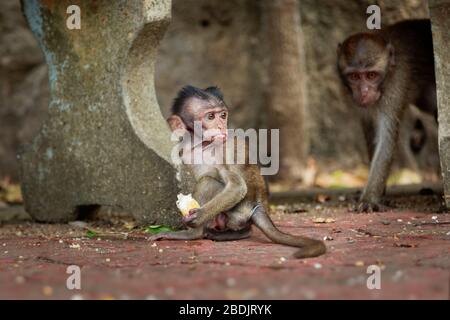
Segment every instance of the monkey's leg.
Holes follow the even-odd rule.
[[[415,126],[418,121],[417,117],[416,117],[414,108],[411,104],[406,110],[402,120],[400,124],[399,133],[399,138],[397,143],[399,144],[397,155],[401,165],[416,172],[420,171],[412,149],[412,142],[414,142],[414,133],[418,130],[415,130]],[[418,109],[417,112],[421,112]]]
[[[320,256],[326,252],[326,246],[322,241],[300,236],[296,236],[281,232],[273,223],[266,211],[262,206],[255,209],[251,219],[256,226],[271,240],[276,243],[301,248],[294,255],[295,258],[304,258]]]
[[[375,139],[375,129],[373,124],[373,120],[371,118],[363,117],[362,122],[362,126],[368,154],[369,162],[371,162],[373,158],[374,153]]]
[[[199,227],[199,228],[183,230],[170,232],[164,232],[154,235],[148,239],[151,241],[156,241],[165,239],[166,240],[194,240],[201,239],[205,237],[204,229],[203,227]]]
[[[250,237],[251,233],[251,227],[249,227],[244,229],[236,231],[232,230],[229,230],[221,232],[207,231],[206,236],[207,239],[210,239],[216,241],[226,241],[239,240],[244,239]]]
[[[385,188],[391,165],[398,137],[399,117],[400,119],[401,110],[392,110],[388,113],[384,112],[380,112],[378,116],[377,139],[378,140],[369,173],[368,183],[360,199],[360,202],[357,208],[357,212],[366,212],[381,211],[384,209],[381,203],[383,193]]]
[[[241,175],[226,168],[219,169],[219,174],[225,185],[224,189],[198,209],[191,209],[191,214],[184,221],[188,226],[197,227],[203,225],[208,221],[213,219],[217,215],[223,212],[225,212],[231,209],[241,201],[245,196],[247,192],[247,187],[245,181]]]

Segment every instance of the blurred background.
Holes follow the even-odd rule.
[[[366,9],[370,4],[380,5],[382,16],[382,26],[407,18],[428,18],[427,1],[419,0],[388,1],[300,0],[287,0],[282,7],[278,1],[240,0],[173,0],[172,22],[163,40],[156,66],[156,88],[162,112],[166,118],[174,95],[183,85],[190,84],[201,87],[216,85],[222,89],[231,111],[231,123],[233,127],[248,128],[280,128],[280,141],[281,165],[279,175],[270,179],[273,191],[315,186],[324,187],[346,187],[363,186],[366,180],[368,162],[364,140],[358,119],[341,86],[335,70],[336,46],[350,34],[366,30]],[[0,169],[1,189],[18,182],[19,170],[16,154],[21,145],[31,141],[46,116],[49,98],[48,77],[43,55],[27,25],[20,8],[19,0],[0,1]],[[405,118],[401,135],[401,142],[390,180],[390,184],[415,183],[439,180],[439,166],[436,125],[434,120],[411,106]]]

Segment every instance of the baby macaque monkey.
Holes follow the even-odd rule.
[[[259,171],[259,166],[255,164],[248,164],[248,158],[245,164],[229,164],[225,162],[218,164],[186,164],[192,167],[196,182],[192,196],[200,203],[201,207],[190,210],[189,215],[182,219],[189,228],[185,230],[156,234],[151,240],[169,239],[188,240],[205,238],[219,241],[243,239],[249,237],[253,223],[271,240],[276,243],[301,248],[293,255],[297,258],[315,257],[325,253],[326,248],[323,242],[305,237],[292,235],[281,232],[273,223],[268,214],[268,193],[266,183]],[[210,87],[203,90],[192,86],[186,86],[178,94],[172,107],[172,115],[167,119],[172,131],[179,130],[192,138],[198,133],[195,129],[194,122],[201,123],[202,129],[211,131],[201,134],[201,149],[205,150],[218,142],[223,150],[224,159],[230,154],[234,157],[240,143],[234,143],[233,148],[227,147],[228,131],[228,108],[224,101],[223,95],[217,87]],[[195,145],[185,145],[182,156],[183,162],[191,157],[191,150]],[[248,144],[244,141],[245,151],[248,157]],[[193,139],[186,139],[187,143],[191,143]]]
[[[420,109],[429,113],[436,114],[436,94],[431,26],[429,20],[411,20],[398,23],[381,30],[365,33],[359,33],[351,36],[338,46],[337,53],[337,64],[339,76],[351,95],[360,112],[371,164],[367,186],[361,196],[357,211],[362,212],[379,211],[383,210],[382,199],[397,143],[400,123],[404,112],[409,104],[414,104]]]

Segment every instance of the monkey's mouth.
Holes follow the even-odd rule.
[[[202,142],[202,146],[203,148],[207,147],[211,145],[219,145],[224,144],[227,140],[227,135],[225,134],[221,134],[214,136],[209,139],[204,139]]]
[[[225,133],[221,133],[213,136],[207,137],[205,137],[204,142],[214,143],[216,144],[220,144],[226,142],[228,135]]]
[[[225,133],[221,133],[223,134],[219,134],[213,137],[213,141],[224,142],[227,140],[227,134]]]
[[[357,102],[359,106],[363,108],[367,108],[372,106],[376,104],[380,97],[380,93],[378,92],[377,92],[374,94],[363,97],[360,97]]]

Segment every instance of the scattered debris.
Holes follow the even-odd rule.
[[[403,271],[399,270],[398,269],[392,277],[392,280],[396,282],[400,280],[403,276],[404,275]]]
[[[320,203],[324,203],[330,200],[331,199],[329,195],[323,194],[319,194],[316,199],[316,201]]]
[[[305,209],[300,207],[296,207],[292,209],[292,212],[295,213],[304,213],[309,211]]]
[[[394,243],[394,247],[409,248],[415,248],[419,246],[417,244],[401,243],[396,243],[398,242]]]
[[[315,223],[332,223],[336,222],[336,220],[332,218],[327,218],[317,217],[319,218],[314,218],[313,221]]]
[[[137,226],[136,222],[132,221],[127,221],[129,222],[124,222],[123,225],[126,229],[131,230],[136,228]]]
[[[227,286],[231,287],[235,286],[236,282],[237,281],[233,278],[227,278],[226,281]]]
[[[88,225],[89,224],[84,221],[70,221],[72,222],[67,223],[71,226],[76,228],[83,229],[87,228]]]
[[[171,227],[167,226],[159,225],[152,225],[145,228],[145,232],[153,234],[158,234],[162,232],[169,232],[174,231]]]
[[[355,266],[359,267],[363,267],[365,265],[364,261],[359,260],[355,262]]]
[[[333,172],[329,173],[322,173],[318,175],[314,185],[325,188],[356,187],[360,187],[364,186],[367,180],[368,172],[367,168],[359,167],[351,172],[346,172],[342,170],[337,170]]]
[[[25,277],[21,276],[17,276],[15,279],[15,281],[17,284],[21,284],[25,283]]]
[[[86,237],[87,237],[91,239],[97,237],[98,235],[95,231],[89,230],[87,230],[86,233]]]
[[[450,224],[450,221],[446,221],[438,222],[440,221],[431,222],[427,222],[423,221],[420,223],[413,223],[413,226],[419,226],[434,225],[432,226],[439,225],[446,225]]]
[[[12,183],[10,178],[8,177],[4,177],[0,182],[0,200],[5,202],[9,204],[19,204],[23,203],[23,199],[20,186],[19,184]]]
[[[51,296],[53,293],[53,288],[49,286],[44,286],[42,289],[42,293],[46,296]]]

